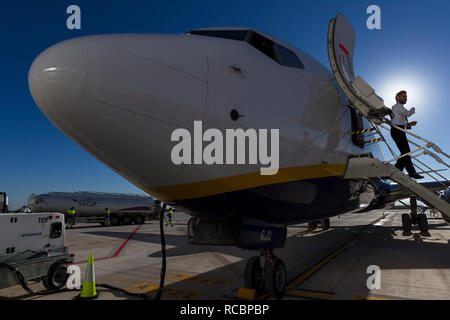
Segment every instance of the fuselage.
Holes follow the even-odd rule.
[[[73,39],[56,44],[45,51],[34,61],[29,74],[29,86],[34,99],[46,116],[68,136],[98,159],[125,178],[156,198],[181,207],[190,214],[207,219],[216,220],[236,216],[248,216],[271,222],[290,224],[328,217],[357,209],[362,185],[359,181],[349,181],[342,179],[348,155],[364,152],[376,152],[377,145],[362,147],[355,144],[355,136],[350,133],[363,124],[361,118],[356,119],[329,70],[304,52],[282,41],[261,32],[245,28],[214,28],[219,35],[208,35],[208,30],[178,35],[146,34],[120,34],[91,36]],[[252,164],[226,165],[176,165],[171,160],[171,133],[180,127],[192,131],[194,121],[202,121],[204,128],[216,128],[223,132],[227,129],[279,129],[279,170],[276,175],[264,176],[260,174],[260,166]],[[246,116],[232,119],[229,112],[234,109]],[[220,30],[234,33],[233,37],[220,36]]]

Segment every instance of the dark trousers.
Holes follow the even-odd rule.
[[[409,153],[411,151],[407,140],[406,133],[402,131],[395,128],[391,128],[391,136],[392,138],[395,142],[402,155]],[[395,166],[400,170],[403,171],[406,167],[406,169],[409,174],[413,174],[416,172],[414,167],[410,156],[409,155],[399,159],[398,160]]]

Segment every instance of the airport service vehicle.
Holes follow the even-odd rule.
[[[17,275],[10,270],[17,269],[23,277],[24,283],[31,281],[43,281],[44,286],[48,289],[54,290],[62,288],[66,283],[67,274],[66,273],[68,264],[73,263],[73,255],[69,254],[65,241],[64,215],[57,213],[16,213],[12,214],[0,214],[0,288],[4,288],[18,283]]]
[[[321,221],[324,228],[329,227],[329,217],[360,210],[363,190],[370,184],[377,195],[367,208],[373,208],[398,199],[390,194],[392,188],[382,178],[397,181],[396,196],[405,198],[412,194],[442,211],[444,219],[450,222],[450,207],[433,193],[391,166],[380,161],[383,157],[376,141],[365,139],[364,130],[369,129],[381,135],[377,125],[389,123],[385,116],[391,112],[384,102],[361,77],[355,77],[353,66],[355,32],[345,17],[339,15],[330,21],[327,45],[332,72],[305,52],[275,37],[250,28],[226,27],[193,30],[184,34],[115,34],[81,37],[61,42],[47,49],[37,57],[30,68],[28,81],[33,98],[41,110],[60,130],[110,168],[152,196],[193,216],[188,225],[189,241],[196,244],[237,246],[241,248],[259,250],[259,254],[248,261],[244,277],[245,287],[266,291],[270,296],[281,297],[286,286],[286,268],[281,258],[276,257],[273,250],[284,246],[288,225]],[[278,170],[262,176],[262,161],[247,161],[247,154],[233,163],[238,155],[227,152],[224,141],[228,130],[239,129],[248,133],[243,144],[232,137],[229,141],[233,150],[237,143],[246,151],[245,141],[256,150],[257,136],[250,135],[252,131],[279,129]],[[194,137],[187,152],[183,152],[183,163],[174,162],[172,155],[177,142],[172,138],[177,129],[185,129]],[[207,164],[204,155],[210,148],[215,150]],[[224,162],[225,151],[232,161]]]
[[[147,196],[113,193],[89,192],[52,192],[45,194],[31,194],[28,200],[28,207],[34,212],[47,212],[52,211],[64,213],[73,206],[77,213],[76,222],[83,223],[104,223],[104,211],[107,207],[111,212],[111,226],[122,224],[128,225],[133,223],[138,224],[144,223],[145,219],[154,219],[154,202],[152,198]]]
[[[6,193],[4,192],[0,192],[0,213],[7,213],[8,211],[8,197]]]

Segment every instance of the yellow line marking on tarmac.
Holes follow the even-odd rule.
[[[204,292],[197,291],[181,288],[173,287],[170,285],[164,287],[163,293],[163,297],[171,299],[184,299],[182,300],[191,299],[197,299],[203,296]],[[159,286],[158,284],[148,283],[142,283],[126,288],[125,290],[134,292],[143,293],[156,294],[157,290],[158,290]]]
[[[353,295],[352,300],[390,300],[388,299],[376,297],[370,297],[358,296],[354,296]]]
[[[194,300],[199,298],[203,296],[205,292],[201,292],[192,290],[177,288],[170,287],[164,288],[163,296],[165,296],[169,298],[177,298],[185,300],[188,299],[192,299]]]
[[[258,297],[257,293],[255,289],[244,288],[240,287],[238,291],[237,298],[240,300],[254,300],[258,298]]]
[[[232,281],[218,278],[212,278],[204,277],[193,275],[189,275],[180,273],[176,273],[165,277],[165,279],[169,281],[180,282],[185,282],[193,284],[207,285],[214,286],[221,286],[232,283]],[[186,289],[182,288],[174,287],[172,282],[164,287],[163,296],[167,298],[186,299],[197,299],[204,295],[204,292]],[[148,293],[152,294],[152,292],[156,293],[159,287],[159,284],[149,283],[140,283],[125,289],[125,290],[140,293]]]
[[[290,289],[290,290],[285,291],[286,295],[290,295],[300,297],[313,298],[324,299],[328,300],[332,298],[334,294],[330,293],[315,292],[302,290],[294,290]]]
[[[165,279],[172,281],[185,281],[200,284],[218,286],[229,284],[233,281],[217,278],[211,278],[193,275],[190,275],[178,273],[170,276],[167,276]]]
[[[140,283],[142,284],[137,284],[127,288],[124,290],[140,293],[146,293],[154,290],[158,290],[159,286],[160,285],[149,283]]]
[[[357,236],[350,239],[347,243],[337,250],[315,265],[305,272],[298,278],[293,281],[289,286],[292,287],[298,286],[299,284],[308,278],[314,273],[344,250],[350,243],[357,240],[362,236],[362,232],[357,235]]]

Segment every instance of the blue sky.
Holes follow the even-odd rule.
[[[2,49],[0,88],[0,135],[1,139],[0,158],[0,191],[6,191],[10,197],[10,207],[14,209],[24,204],[29,194],[53,191],[72,191],[83,190],[138,193],[142,192],[84,151],[52,125],[36,106],[29,92],[27,81],[28,70],[34,58],[46,48],[59,41],[88,34],[109,33],[181,33],[195,28],[214,26],[249,26],[274,35],[304,50],[328,67],[326,47],[326,35],[329,20],[341,11],[356,29],[355,72],[367,80],[386,101],[393,101],[392,93],[403,88],[409,90],[409,106],[415,106],[418,112],[414,118],[419,121],[416,132],[436,142],[450,152],[447,126],[450,118],[450,79],[449,40],[447,31],[450,27],[450,1],[435,0],[421,1],[410,0],[368,1],[361,0],[269,1],[227,1],[205,0],[177,1],[51,1],[41,0],[2,3],[0,12]],[[66,28],[66,8],[73,3],[81,6],[82,30],[71,31]],[[381,30],[367,30],[366,25],[366,9],[371,3],[381,7]]]

